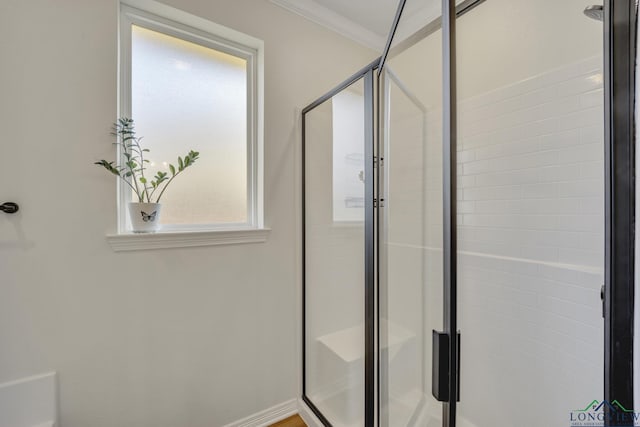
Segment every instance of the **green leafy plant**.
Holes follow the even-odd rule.
[[[134,120],[129,118],[119,118],[114,125],[114,134],[119,139],[113,144],[118,145],[123,156],[124,165],[119,165],[113,161],[101,160],[93,164],[101,166],[124,181],[133,191],[141,203],[159,203],[164,193],[173,180],[186,169],[194,164],[199,156],[199,152],[191,150],[186,156],[177,158],[177,167],[172,164],[168,165],[169,172],[157,171],[150,180],[145,176],[146,166],[150,161],[144,157],[151,151],[141,146],[142,137],[137,137],[134,126]]]

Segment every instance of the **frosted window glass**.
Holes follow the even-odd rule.
[[[173,182],[162,198],[162,224],[177,224],[247,223],[248,219],[247,210],[247,63],[245,59],[148,29],[132,25],[132,117],[135,121],[137,134],[144,137],[143,145],[151,150],[148,171],[168,170],[168,163],[176,164],[177,155],[183,156],[191,149],[200,152],[200,159]]]

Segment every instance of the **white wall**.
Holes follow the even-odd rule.
[[[295,111],[374,58],[375,54],[263,0],[172,0],[167,4],[264,40],[266,48],[265,167],[265,223],[273,229],[267,244],[137,252],[129,254],[113,253],[103,236],[115,230],[115,182],[91,162],[114,154],[108,129],[117,112],[117,0],[30,0],[3,0],[0,4],[0,79],[3,89],[0,105],[0,123],[3,128],[0,175],[0,198],[20,203],[22,210],[17,216],[0,216],[0,382],[52,370],[59,371],[61,416],[63,427],[152,427],[220,426],[297,396],[298,360],[296,218],[295,154],[298,141]]]

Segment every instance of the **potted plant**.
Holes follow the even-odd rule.
[[[168,165],[169,172],[157,171],[151,180],[145,175],[146,165],[150,162],[144,157],[151,151],[141,146],[142,137],[136,137],[133,118],[119,118],[114,125],[115,129],[114,134],[118,138],[115,144],[119,147],[124,165],[114,164],[114,161],[101,160],[94,163],[101,166],[124,181],[132,190],[139,201],[129,203],[128,207],[133,233],[156,232],[159,227],[161,208],[160,201],[164,193],[173,180],[186,169],[194,164],[200,153],[191,149],[186,156],[177,158],[177,167],[172,164]]]

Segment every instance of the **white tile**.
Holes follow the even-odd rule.
[[[483,105],[496,103],[502,100],[508,99],[543,88],[559,84],[563,82],[578,78],[585,78],[601,71],[602,66],[601,61],[597,56],[579,62],[525,79],[481,95],[466,99],[463,104],[465,108],[478,108]]]
[[[505,244],[484,242],[470,241],[462,241],[459,245],[459,250],[468,252],[488,254],[500,256],[515,256],[513,246]]]
[[[589,107],[600,106],[604,104],[604,90],[600,88],[584,93],[580,97],[580,102],[583,107]]]
[[[514,213],[510,208],[511,208],[512,201],[508,200],[481,200],[481,199],[475,202],[475,212],[483,214],[500,213]]]
[[[604,124],[603,120],[597,120],[597,121],[581,128],[580,129],[580,139],[582,144],[590,144],[597,143],[604,144]]]
[[[597,232],[602,226],[602,217],[597,215],[564,215],[562,216],[557,216],[558,229],[569,231],[576,231]]]
[[[541,198],[539,199],[529,199],[512,202],[512,212],[522,214],[532,214],[547,215],[558,214],[569,215],[573,214],[577,215],[582,214],[582,212],[579,199],[563,198]]]
[[[566,264],[580,265],[592,267],[598,267],[602,268],[604,265],[604,252],[597,250],[592,250],[594,251],[575,249],[565,248],[561,248],[559,254],[559,262]]]
[[[459,175],[458,174],[457,179],[459,186],[463,187],[464,188],[468,188],[476,186],[476,175],[463,176]]]
[[[550,99],[548,103],[534,104],[530,104],[526,108],[506,111],[497,114],[489,119],[473,121],[468,121],[460,128],[462,133],[466,135],[472,135],[489,132],[503,128],[509,127],[513,127],[573,113],[581,108],[579,97],[566,97],[564,98],[556,98]]]
[[[490,284],[483,288],[486,295],[497,300],[505,301],[509,303],[513,303],[534,308],[538,306],[536,292],[524,291],[508,285],[500,285]]]
[[[559,248],[555,247],[533,246],[525,246],[527,245],[521,247],[520,253],[523,258],[531,260],[549,262],[558,262]]]
[[[596,251],[601,251],[604,247],[604,226],[603,230],[599,233],[581,233],[580,238],[581,248]],[[604,220],[602,224],[604,225]]]
[[[474,106],[465,101],[460,102],[460,108],[465,111],[469,122],[474,122],[491,119],[506,113],[528,107],[533,104],[524,96],[517,96],[515,97],[498,99],[494,102],[478,106]]]
[[[572,129],[561,132],[555,132],[542,135],[539,137],[541,150],[552,150],[570,146],[579,145],[581,142],[581,129]]]
[[[472,175],[476,174],[485,173],[491,171],[491,162],[488,160],[479,160],[481,161],[476,161],[465,163],[462,168],[464,175]]]
[[[490,271],[492,275],[497,273],[495,272],[512,273],[522,275],[537,275],[539,268],[538,264],[492,257],[480,256],[476,254],[470,255],[466,255],[462,254],[466,267],[475,270]]]
[[[538,271],[539,277],[592,290],[599,292],[603,279],[603,274],[594,273],[575,268],[575,266],[571,268],[556,266],[548,264],[538,264]]]
[[[538,184],[522,185],[522,193],[524,198],[535,199],[546,199],[551,198],[558,197],[559,187],[562,184],[554,183],[542,183]]]
[[[504,229],[483,227],[484,228],[470,227],[473,231],[472,240],[480,242],[513,244],[515,242],[509,238],[513,233],[505,233]]]
[[[603,91],[603,83],[593,78],[595,73],[587,73],[576,78],[568,80],[550,88],[554,91],[554,97],[569,97],[573,99],[581,99],[581,95],[597,91]],[[603,105],[603,98],[601,98],[600,105]],[[598,103],[594,103],[593,105],[598,105]]]
[[[476,160],[476,155],[474,150],[465,150],[457,153],[457,159],[458,163],[463,163],[470,162]]]
[[[603,145],[597,143],[592,144],[586,144],[574,147],[562,148],[558,150],[558,163],[568,163],[591,162],[603,159],[604,155]]]
[[[506,215],[492,214],[488,215],[482,214],[464,214],[463,224],[466,226],[491,227],[513,229],[549,230],[554,230],[558,228],[558,217],[550,215]]]
[[[458,154],[460,196],[464,199],[458,207],[462,220],[459,226],[460,250],[476,254],[460,253],[460,281],[467,319],[474,319],[477,327],[491,326],[500,334],[518,339],[518,352],[529,351],[531,357],[550,365],[562,375],[572,372],[579,373],[577,366],[596,366],[601,357],[592,338],[603,334],[599,312],[599,290],[602,282],[603,212],[603,132],[602,86],[593,76],[601,71],[600,58],[596,57],[524,80],[461,102],[460,150]],[[590,358],[580,357],[589,351]]]
[[[539,151],[539,145],[540,141],[538,137],[516,141],[511,141],[486,147],[476,149],[476,159],[480,160],[484,159],[505,157],[513,155],[529,153]]]
[[[579,165],[580,169],[580,177],[583,179],[597,179],[603,181],[605,172],[604,167],[604,160],[599,160],[597,161],[582,163]],[[604,150],[604,146],[602,149]]]
[[[573,285],[556,280],[542,279],[536,282],[538,292],[542,294],[550,297],[588,306],[596,309],[600,303],[600,293],[598,289],[591,289]]]
[[[598,326],[602,321],[601,312],[596,308],[574,303],[559,299],[541,296],[539,300],[544,310],[578,321],[594,326]]]
[[[582,233],[576,232],[554,231],[547,231],[543,232],[537,232],[537,238],[531,238],[531,240],[540,240],[535,244],[542,245],[549,245],[561,248],[581,248],[583,243],[582,238]]]
[[[530,184],[539,182],[539,178],[540,174],[538,170],[534,169],[527,169],[521,170],[507,172],[479,174],[475,176],[475,185],[479,187],[492,186],[517,185],[520,184]]]
[[[471,136],[460,133],[464,138],[464,150],[470,150],[488,146],[496,144],[502,142],[497,140],[496,135],[487,133],[488,134],[475,135]]]
[[[540,167],[556,165],[558,162],[558,151],[544,151],[527,154],[519,155],[502,159],[493,159],[491,171],[502,171],[523,169],[532,168],[540,168]]]
[[[540,181],[545,182],[549,182],[572,181],[582,179],[581,172],[582,165],[574,164],[569,165],[550,166],[539,168]]]
[[[475,238],[476,229],[472,227],[466,227],[459,223],[458,224],[457,231],[459,240],[474,240]]]
[[[565,130],[589,126],[602,121],[604,116],[604,108],[600,106],[598,107],[593,107],[587,108],[581,111],[554,118],[558,130]]]
[[[579,340],[572,336],[563,334],[554,329],[544,331],[538,328],[532,330],[534,337],[549,345],[556,350],[560,350],[565,353],[581,360],[588,360],[595,364],[601,361],[601,357],[597,350],[597,346],[593,345],[592,340],[586,341]],[[566,357],[560,356],[564,359]]]
[[[581,209],[584,214],[591,214],[604,215],[604,200],[603,195],[599,195],[599,197],[592,197],[588,198],[580,199],[580,205]]]
[[[473,213],[475,210],[475,202],[463,201],[457,204],[457,212],[460,213]]]
[[[585,181],[563,182],[558,184],[559,197],[575,197],[577,198],[594,197],[598,196],[604,193],[604,183],[600,180],[583,180]]]
[[[464,189],[464,200],[493,200],[508,199],[508,200],[520,198],[522,193],[522,188],[519,186],[501,186],[499,187],[488,187]]]
[[[590,342],[597,341],[594,337],[598,331],[602,331],[602,327],[597,327],[590,325],[585,325],[584,323],[551,313],[546,312],[546,313],[535,320],[538,325],[543,329],[553,329],[564,334],[586,342]],[[574,295],[569,293],[568,298],[572,299]]]

